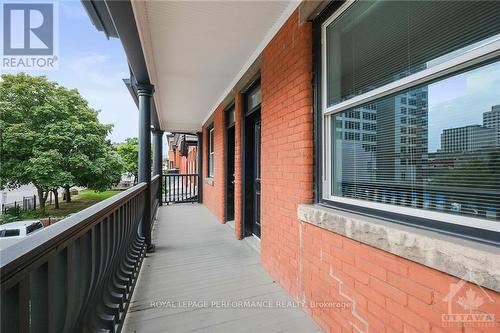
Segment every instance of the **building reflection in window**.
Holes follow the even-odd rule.
[[[337,114],[331,118],[334,138],[333,143],[333,195],[444,212],[467,215],[496,220],[500,219],[500,63],[498,61],[442,80],[408,90]]]

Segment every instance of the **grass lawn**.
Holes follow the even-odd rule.
[[[92,190],[86,190],[79,192],[79,194],[74,197],[80,200],[89,200],[98,202],[109,198],[122,191],[117,190],[111,190],[100,192],[96,192]]]
[[[19,215],[15,220],[35,219],[47,217],[64,217],[70,214],[75,213],[95,204],[96,203],[111,197],[121,192],[118,190],[110,190],[102,192],[96,192],[92,190],[85,190],[76,195],[72,196],[72,202],[67,203],[60,198],[59,209],[55,209],[54,204],[46,206],[45,214],[43,214],[41,210],[38,209],[34,211],[24,212]],[[8,221],[0,220],[0,223]],[[13,222],[10,218],[8,222]]]

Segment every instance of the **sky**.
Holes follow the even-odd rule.
[[[129,77],[127,61],[120,41],[115,38],[108,40],[103,33],[96,30],[79,0],[58,1],[59,30],[57,35],[59,39],[59,69],[50,71],[26,71],[32,75],[45,75],[51,80],[69,88],[76,88],[94,109],[100,110],[99,118],[102,123],[115,125],[109,137],[112,142],[122,142],[125,138],[137,136],[138,128],[138,112],[134,102],[121,79]],[[432,152],[440,148],[440,136],[443,129],[475,124],[482,125],[482,113],[491,110],[492,105],[500,104],[500,64],[496,63],[481,69],[458,75],[428,85],[428,101],[429,105],[428,120],[428,150]]]
[[[455,128],[470,125],[483,125],[483,113],[491,110],[492,106],[500,104],[500,62],[497,62],[439,81],[428,86],[428,101],[429,105],[428,120],[428,152],[434,152],[440,148],[440,140],[443,129]]]
[[[99,119],[102,123],[113,124],[114,128],[108,138],[114,143],[122,142],[125,138],[137,136],[138,130],[138,113],[137,108],[122,80],[129,77],[127,60],[120,41],[115,38],[108,40],[103,33],[95,29],[80,1],[74,0],[58,1],[59,33],[59,68],[55,70],[34,71],[30,70],[25,72],[31,75],[46,75],[48,79],[68,88],[76,88],[95,110],[100,110]],[[2,70],[2,73],[14,73],[16,72]]]

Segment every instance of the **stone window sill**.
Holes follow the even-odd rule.
[[[208,177],[204,179],[204,182],[209,185],[212,186],[214,185],[214,178],[212,177]]]
[[[298,218],[302,221],[336,233],[346,237],[393,254],[471,282],[476,283],[487,288],[500,292],[500,249],[494,246],[418,228],[390,222],[375,218],[316,205],[309,205],[303,204],[298,206]]]

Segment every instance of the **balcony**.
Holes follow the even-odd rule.
[[[293,307],[295,303],[269,276],[261,266],[258,254],[246,242],[236,241],[233,235],[234,231],[227,225],[220,224],[204,205],[196,204],[178,204],[160,207],[153,232],[153,242],[156,246],[156,251],[145,258],[128,311],[123,330],[125,332],[158,332],[162,331],[181,332],[211,331],[216,332],[281,332],[285,331],[316,332],[320,331],[302,309]]]
[[[418,120],[409,134],[405,125],[396,131],[394,114],[410,115],[407,106],[393,107],[397,94],[413,89],[415,95],[422,93],[420,86],[497,60],[500,55],[499,39],[409,76],[384,74],[389,60],[407,60],[412,57],[385,57],[395,51],[402,52],[404,47],[389,48],[384,34],[390,30],[395,39],[423,34],[422,41],[428,38],[433,42],[411,45],[401,38],[401,46],[435,52],[446,45],[439,38],[460,42],[464,36],[473,36],[482,29],[473,29],[463,36],[458,27],[470,30],[456,18],[468,19],[469,15],[450,15],[447,6],[453,4],[457,14],[467,13],[463,6],[483,8],[471,2],[414,2],[418,6],[444,6],[417,11],[426,29],[408,29],[408,10],[396,5],[394,18],[376,6],[390,6],[390,2],[286,1],[112,1],[82,0],[96,29],[108,36],[120,38],[130,66],[130,78],[124,80],[139,109],[139,184],[115,197],[102,202],[3,252],[0,259],[2,299],[1,332],[498,332],[500,314],[499,226],[497,188],[487,193],[482,221],[468,199],[480,197],[477,192],[461,189],[459,174],[449,178],[454,186],[413,182],[409,186],[398,181],[424,168],[420,160],[406,159],[407,173],[394,173],[395,167],[403,164],[386,156],[394,156],[394,145],[401,143],[400,133],[415,135],[417,126],[427,144],[428,127],[432,122],[427,115],[412,114]],[[349,74],[346,77],[383,77],[392,83],[352,91],[360,94],[323,109],[330,74],[345,76],[336,59],[329,71],[328,50],[340,50],[343,28],[326,38],[328,26],[353,11],[353,19],[345,19],[345,30],[368,39],[359,53],[367,64],[360,67],[367,75]],[[162,176],[163,136],[165,131],[194,137],[196,146],[187,156],[196,157],[197,167]],[[362,147],[360,110],[351,117],[355,120],[345,154],[329,148],[343,147],[335,143],[335,115],[363,106],[370,145]],[[488,168],[479,165],[478,183],[497,185],[498,156],[490,159]],[[484,31],[498,33],[495,12],[486,8],[479,14],[469,16],[478,22],[493,22]],[[448,169],[455,161],[424,157],[429,170]],[[371,27],[375,21],[383,44],[356,26]],[[262,235],[262,257],[246,242]],[[334,192],[335,176],[344,164],[354,179],[340,177]],[[380,153],[382,163],[372,164],[377,147],[384,147],[392,151]],[[293,301],[289,294],[310,305],[308,315]],[[474,328],[464,313],[476,313],[481,319]],[[370,104],[392,97],[378,109]],[[234,220],[236,230],[218,222]],[[373,136],[376,128],[382,138],[376,145]],[[151,134],[153,134],[153,172],[151,172]],[[446,213],[442,194],[451,199]],[[373,182],[377,167],[383,181]],[[354,7],[368,10],[359,16]],[[500,100],[491,104],[496,113]],[[383,118],[387,129],[380,127]]]
[[[248,243],[235,240],[230,225],[220,224],[204,205],[196,203],[183,203],[186,190],[181,188],[194,188],[180,181],[170,181],[172,176],[165,175],[162,183],[159,176],[152,177],[150,186],[143,182],[114,197],[108,199],[70,217],[4,250],[1,259],[2,299],[2,311],[1,331],[6,332],[155,332],[167,330],[172,332],[205,331],[249,331],[262,330],[268,332],[288,331],[315,332],[320,330],[298,305],[262,268],[257,250]],[[172,203],[166,195],[160,196],[160,184],[166,187],[163,192],[174,191],[180,193],[169,196],[178,198],[177,203],[160,207],[161,201]],[[145,224],[152,228],[152,243],[156,245],[154,251],[147,251]],[[150,209],[146,203],[148,195],[152,198]],[[151,223],[143,223],[149,214]]]

